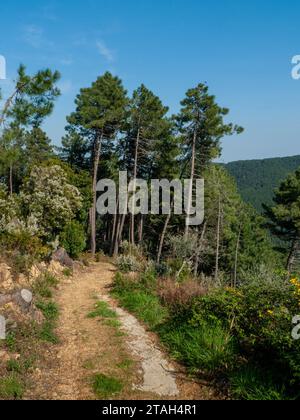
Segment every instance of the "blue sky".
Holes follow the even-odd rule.
[[[26,64],[30,72],[45,67],[57,68],[62,74],[60,85],[62,92],[54,113],[45,124],[46,130],[57,145],[64,132],[65,116],[73,110],[75,97],[81,87],[89,86],[96,77],[107,70],[119,75],[130,93],[142,82],[160,96],[175,114],[187,89],[201,82],[207,82],[220,104],[231,109],[230,120],[245,127],[245,133],[241,136],[223,139],[223,161],[293,155],[300,154],[299,140],[300,128],[300,82],[291,78],[291,58],[300,52],[299,22],[300,14],[300,2],[292,0],[286,1],[268,0],[261,1],[221,0],[210,1],[196,0],[48,0],[30,0],[24,1],[11,0],[1,3],[1,26],[0,53],[6,57],[8,80],[0,83],[1,88],[7,93],[19,62]]]

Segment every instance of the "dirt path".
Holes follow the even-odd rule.
[[[91,385],[92,378],[97,374],[102,374],[116,378],[124,384],[123,392],[117,398],[122,399],[157,399],[169,397],[171,399],[214,399],[212,390],[201,386],[181,375],[176,376],[171,370],[176,370],[159,349],[155,337],[146,331],[135,318],[116,306],[109,296],[109,290],[114,274],[114,269],[112,265],[107,263],[98,263],[75,274],[73,278],[61,285],[57,293],[56,299],[61,311],[57,332],[60,341],[59,345],[47,349],[38,367],[30,379],[31,385],[25,399],[54,400],[90,400],[96,398]],[[107,302],[114,307],[122,324],[121,330],[98,319],[92,319],[87,316],[93,309],[98,300]]]

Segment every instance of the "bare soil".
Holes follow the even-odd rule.
[[[55,298],[60,308],[60,317],[56,333],[59,338],[59,344],[45,347],[45,352],[39,360],[37,367],[29,379],[29,387],[25,396],[26,400],[93,400],[97,399],[92,387],[92,380],[95,374],[102,374],[116,378],[122,382],[124,386],[123,392],[114,398],[122,400],[171,399],[205,400],[218,398],[212,387],[199,384],[184,374],[182,368],[172,362],[160,347],[157,338],[151,333],[134,318],[118,307],[117,303],[108,296],[115,272],[114,266],[107,262],[101,262],[76,272],[73,277],[64,281],[57,292]],[[92,319],[87,316],[95,308],[95,303],[100,300],[106,301],[117,311],[122,327],[118,329],[98,318]]]

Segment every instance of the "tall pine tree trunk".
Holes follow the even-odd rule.
[[[140,138],[140,129],[139,127],[136,140],[135,151],[134,169],[133,173],[134,187],[134,193],[135,195],[136,183],[137,175],[138,161],[138,157]],[[135,216],[134,211],[135,209],[133,207],[133,214],[131,215],[130,234],[131,242],[134,246],[135,244]]]
[[[190,218],[190,214],[192,206],[193,196],[193,186],[195,174],[195,162],[196,148],[197,130],[195,129],[193,137],[192,151],[191,166],[191,173],[189,190],[188,195],[187,217],[186,222],[186,227],[185,234],[187,238],[189,234],[190,225],[189,227]]]
[[[98,171],[100,161],[102,141],[103,139],[103,129],[101,133],[102,134],[98,134],[95,140],[94,156],[93,177],[92,193],[93,195],[93,205],[90,212],[91,237],[91,252],[94,257],[96,253],[96,222],[97,214],[96,210],[97,198],[97,193]]]

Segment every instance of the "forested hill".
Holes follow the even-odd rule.
[[[300,167],[300,156],[292,156],[294,157],[275,158],[260,160],[242,161],[232,162],[224,166],[237,181],[238,187],[243,198],[247,202],[253,205],[258,211],[262,211],[262,203],[269,204],[272,202],[274,188],[278,187],[281,181],[285,179],[288,174]]]

